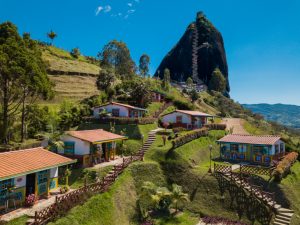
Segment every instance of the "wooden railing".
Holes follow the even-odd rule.
[[[94,194],[106,192],[116,179],[124,170],[127,167],[133,162],[143,160],[144,155],[146,151],[141,148],[138,153],[132,156],[127,158],[123,158],[123,163],[114,165],[113,170],[103,178],[101,182],[98,182],[86,185],[83,187],[73,191],[61,196],[57,196],[53,204],[39,211],[35,211],[34,221],[29,225],[42,225],[54,220],[60,216],[63,215],[72,208],[84,202],[90,196]]]
[[[232,166],[230,165],[225,165],[214,163],[214,172],[220,173],[224,176],[233,181],[239,186],[244,189],[249,191],[252,194],[269,206],[274,208],[276,203],[275,200],[275,193],[267,192],[263,190],[263,186],[259,186],[252,184],[249,177],[247,177],[243,176],[247,173],[241,173],[243,172],[238,173],[232,172]],[[262,170],[264,174],[262,175],[268,174],[266,171],[268,170]],[[249,166],[244,168],[244,170],[247,170]],[[251,168],[251,172],[253,170],[252,166]]]
[[[232,172],[232,166],[230,165],[225,165],[214,163],[214,172],[225,173],[223,174],[230,173]]]
[[[271,177],[272,175],[273,169],[275,168],[269,167],[261,167],[249,165],[240,165],[240,173],[248,174],[252,174],[265,175]]]

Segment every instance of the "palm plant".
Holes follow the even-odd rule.
[[[47,32],[47,36],[51,39],[51,45],[53,45],[53,41],[57,36],[57,34],[55,32],[51,30],[48,34]]]
[[[189,202],[189,199],[188,194],[184,193],[181,186],[177,185],[178,184],[173,184],[172,187],[171,198],[172,204],[173,204],[175,208],[175,212],[179,211],[178,210],[178,205],[183,203],[185,202]]]

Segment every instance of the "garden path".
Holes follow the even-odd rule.
[[[233,131],[233,134],[240,134],[245,135],[250,134],[244,129],[243,124],[243,120],[239,118],[223,118],[222,120],[222,124],[226,124],[227,128],[227,130],[231,129],[232,127]]]

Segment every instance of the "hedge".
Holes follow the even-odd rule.
[[[298,157],[298,153],[296,152],[291,152],[284,156],[284,157],[278,164],[275,169],[273,173],[275,178],[275,180],[279,181],[290,173],[290,169],[291,167],[296,161]]]
[[[226,128],[226,124],[216,124],[212,123],[214,124],[206,124],[205,127],[211,130],[225,130]]]
[[[152,124],[156,122],[156,119],[152,117],[135,118],[117,117],[104,117],[102,118],[96,119],[97,122],[106,124],[113,123],[118,124],[116,125],[131,124],[139,124],[143,125],[148,124]]]
[[[172,144],[173,148],[177,148],[195,139],[199,138],[203,136],[207,136],[208,134],[208,129],[206,128],[202,128],[200,129],[194,130],[182,136],[175,138],[172,142]]]

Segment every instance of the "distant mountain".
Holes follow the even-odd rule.
[[[251,110],[255,113],[258,113],[264,116],[266,120],[273,121],[274,121],[283,125],[295,128],[300,129],[300,106],[295,105],[277,104],[243,104],[244,107]]]

